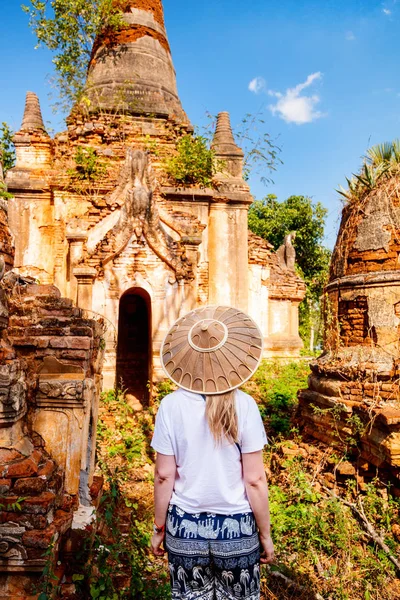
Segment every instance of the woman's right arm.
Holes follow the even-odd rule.
[[[268,493],[268,485],[265,473],[262,454],[262,450],[255,452],[242,454],[242,458],[243,476],[247,495],[259,529],[260,539],[266,558],[261,558],[261,562],[266,563],[274,562],[274,549],[270,529],[270,517]]]

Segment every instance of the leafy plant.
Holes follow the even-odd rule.
[[[37,600],[53,600],[57,595],[60,590],[59,579],[56,575],[54,569],[55,565],[54,552],[55,541],[53,537],[48,547],[43,554],[43,557],[46,558],[45,564],[41,576],[39,584],[36,589],[36,593],[39,593]]]
[[[321,339],[320,325],[322,321],[321,314],[321,298],[328,276],[331,252],[324,244],[324,233],[327,210],[320,202],[316,202],[305,196],[292,196],[283,201],[279,201],[275,195],[268,195],[263,200],[254,202],[250,207],[248,221],[250,230],[271,243],[276,250],[283,244],[285,236],[292,231],[296,232],[294,243],[296,254],[296,263],[299,275],[304,279],[307,287],[306,296],[300,306],[300,332],[303,340],[312,352],[319,346]]]
[[[206,186],[211,185],[213,177],[215,173],[215,155],[212,149],[208,147],[207,139],[202,136],[187,134],[180,139],[177,144],[177,154],[171,158],[166,160],[165,167],[167,174],[175,181],[181,184]]]
[[[74,158],[76,166],[75,169],[69,169],[67,172],[73,181],[88,182],[94,182],[98,180],[106,174],[106,167],[99,162],[99,158],[95,149],[89,146],[87,147],[77,146],[76,153]]]
[[[22,503],[27,499],[24,497],[19,497],[18,499],[13,502],[4,504],[2,502],[0,505],[0,511],[15,512],[20,512],[22,509]]]
[[[164,397],[176,390],[176,386],[170,379],[166,379],[156,384],[156,390],[155,388],[156,396],[155,403],[158,405]]]
[[[120,29],[123,25],[121,8],[112,0],[45,0],[30,0],[29,5],[22,5],[23,10],[29,15],[29,23],[38,40],[37,47],[46,46],[54,55],[53,61],[56,73],[55,82],[59,95],[60,100],[57,106],[63,110],[69,110],[82,96],[87,74],[87,69],[96,36],[106,29],[111,32]]]
[[[394,569],[386,554],[374,545],[366,543],[365,532],[347,504],[338,496],[330,495],[328,491],[321,491],[321,485],[315,482],[316,473],[308,468],[305,460],[300,456],[282,460],[270,486],[270,506],[273,535],[278,562],[275,568],[304,589],[304,595],[299,593],[296,598],[326,597],[335,600],[355,600],[361,598],[389,599],[396,596],[386,587],[389,581],[395,577]],[[381,533],[395,553],[399,548],[391,534],[391,528],[398,518],[398,506],[395,501],[382,498],[382,482],[376,481],[368,485],[364,496],[363,505],[370,521]],[[274,445],[268,453],[269,460],[288,442],[282,441]],[[291,598],[289,591],[281,598]]]
[[[242,119],[239,125],[235,128],[234,133],[239,145],[243,150],[245,154],[244,161],[244,168],[243,172],[245,180],[249,180],[251,175],[261,175],[260,180],[265,185],[273,183],[273,179],[265,175],[266,170],[271,173],[276,171],[278,166],[284,163],[280,157],[281,149],[271,137],[269,133],[265,131],[265,121],[262,117],[261,113],[252,114],[248,113]]]
[[[2,162],[3,172],[4,176],[10,168],[11,169],[15,166],[16,158],[15,147],[13,141],[14,132],[13,131],[6,122],[2,122],[0,126],[0,162]]]
[[[356,202],[378,186],[382,181],[391,177],[399,172],[400,166],[400,140],[397,139],[392,142],[385,142],[374,146],[368,149],[363,164],[359,173],[353,175],[351,179],[346,178],[348,188],[347,190],[340,186],[336,191],[348,202]]]
[[[297,390],[307,387],[307,380],[309,369],[307,363],[297,362],[283,363],[276,361],[270,361],[264,360],[256,373],[245,388],[258,402],[261,415],[265,423],[268,434],[273,437],[290,431],[292,424],[292,420],[297,404]]]

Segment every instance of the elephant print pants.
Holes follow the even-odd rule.
[[[170,504],[167,519],[165,545],[168,552],[169,565],[173,600],[260,600],[260,547],[257,529],[253,513],[222,515],[208,513],[188,514],[176,506]]]

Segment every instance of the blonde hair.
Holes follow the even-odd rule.
[[[235,403],[235,390],[227,393],[218,395],[209,395],[206,399],[206,415],[210,430],[217,444],[220,444],[225,437],[231,443],[238,443],[238,421]]]

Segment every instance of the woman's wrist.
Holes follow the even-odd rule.
[[[161,534],[165,533],[165,522],[161,525],[158,524],[156,520],[155,520],[153,524],[153,532],[156,534]]]
[[[270,530],[266,530],[268,531],[259,532],[259,537],[262,539],[266,539],[271,537],[271,532]]]

